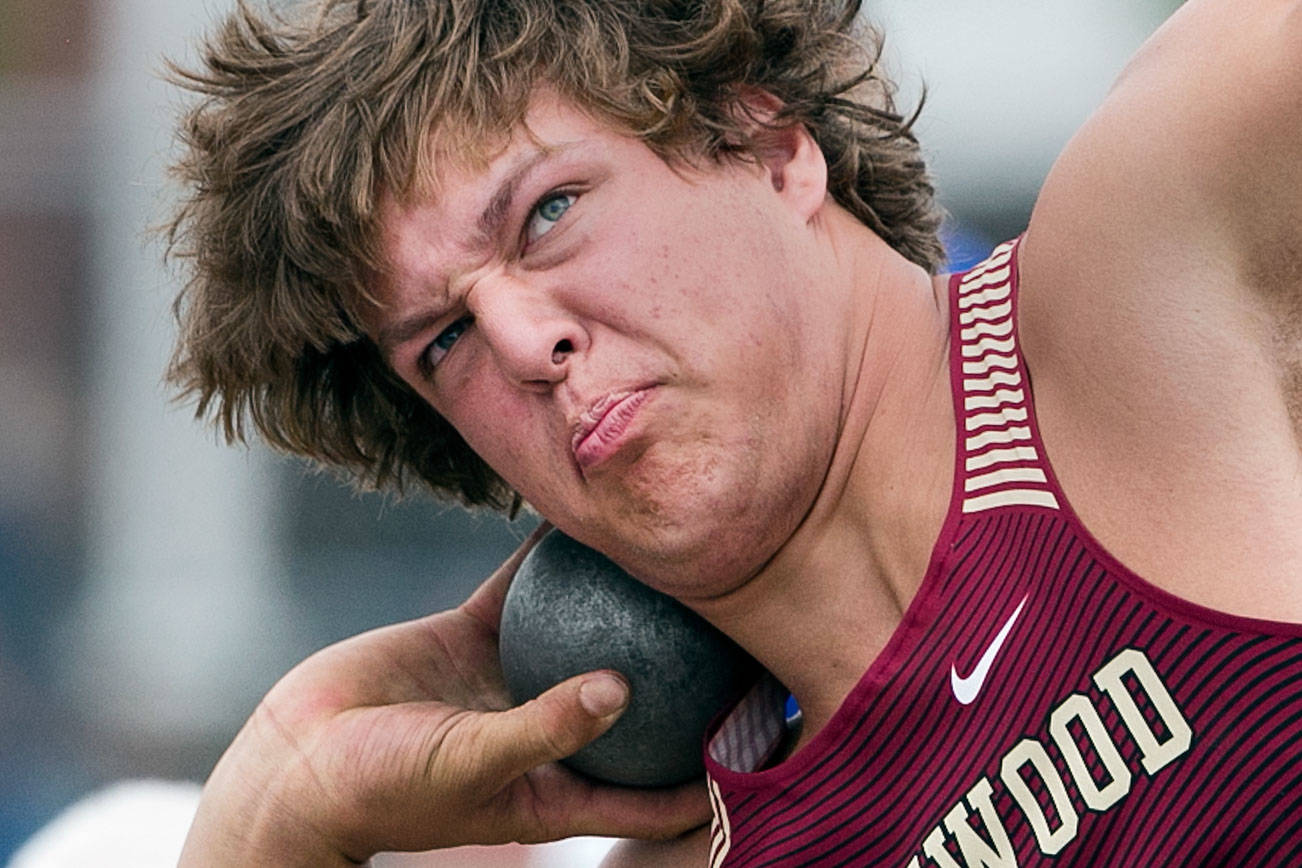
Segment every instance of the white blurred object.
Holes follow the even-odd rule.
[[[619,839],[595,837],[579,837],[538,845],[509,844],[494,846],[470,846],[419,853],[378,853],[370,862],[371,868],[596,868]]]
[[[96,6],[99,43],[92,86],[94,259],[96,305],[90,315],[91,403],[86,587],[59,643],[65,648],[66,686],[90,718],[139,742],[185,743],[198,738],[228,738],[269,686],[296,658],[292,606],[273,579],[280,570],[276,519],[283,514],[265,449],[239,450],[218,445],[216,435],[193,420],[191,408],[175,406],[162,381],[174,333],[169,304],[178,287],[147,232],[167,214],[165,173],[178,94],[158,76],[164,56],[186,56],[186,41],[212,14],[202,0],[121,0]]]
[[[10,868],[174,868],[198,802],[200,786],[192,783],[157,781],[132,781],[113,785],[72,805],[39,831],[20,848],[9,864]]]
[[[117,783],[71,805],[29,839],[16,853],[7,868],[175,868],[199,800],[201,785],[185,782],[142,780]],[[595,868],[617,841],[609,838],[583,837],[534,846],[477,847],[421,854],[379,854],[371,863],[378,868],[452,868]]]
[[[1178,5],[1178,0],[1059,0],[1050,4],[1028,0],[880,0],[865,5],[868,20],[882,27],[886,37],[885,66],[901,85],[901,109],[911,111],[924,84],[927,102],[916,128],[945,205],[966,215],[985,214],[1033,200],[1058,153],[1102,99],[1130,56]]]
[[[584,837],[565,840],[532,848],[529,864],[530,868],[579,868],[579,866],[597,866],[614,845],[617,839],[590,837]]]

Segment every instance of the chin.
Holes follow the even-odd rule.
[[[773,460],[781,450],[759,448],[763,441],[757,437],[728,443],[699,438],[686,450],[681,443],[660,443],[646,451],[591,503],[589,517],[576,517],[571,535],[604,553],[649,586],[682,599],[719,596],[752,578],[795,530],[814,496],[799,483],[818,474],[797,474],[797,462]]]
[[[605,527],[611,538],[604,549],[600,543],[594,544],[645,584],[684,601],[722,596],[751,579],[781,546],[798,523],[798,514],[736,496],[742,491],[756,492],[752,479],[747,489],[736,485],[728,496],[712,498],[684,497],[660,508],[641,510]]]

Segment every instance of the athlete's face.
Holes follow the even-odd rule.
[[[435,195],[413,204],[387,203],[383,235],[392,266],[377,288],[386,306],[370,327],[394,368],[454,426],[478,454],[555,525],[612,556],[649,583],[690,600],[753,572],[795,526],[812,500],[833,448],[841,391],[843,326],[823,298],[811,258],[813,230],[807,193],[799,205],[791,154],[779,153],[766,165],[732,163],[699,171],[674,170],[642,144],[544,93],[536,98],[522,132],[483,170],[447,171]]]

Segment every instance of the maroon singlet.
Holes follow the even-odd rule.
[[[896,632],[826,727],[791,759],[765,767],[784,735],[784,689],[764,681],[710,732],[706,759],[714,816],[710,868],[808,865],[916,868],[974,866],[1302,866],[1302,626],[1231,616],[1184,601],[1140,579],[1104,551],[1074,515],[1048,464],[1036,425],[1029,380],[1016,342],[1017,240],[1000,246],[984,264],[951,279],[951,370],[959,428],[953,501],[924,580]]]

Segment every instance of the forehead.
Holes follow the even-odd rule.
[[[628,132],[547,88],[540,88],[535,91],[521,119],[515,126],[487,139],[478,133],[471,135],[456,128],[435,130],[429,135],[418,177],[407,195],[382,195],[381,201],[391,212],[432,203],[451,208],[473,199],[475,194],[504,180],[522,162],[540,152],[547,153],[592,140],[627,138]]]
[[[469,141],[454,130],[432,134],[424,160],[427,167],[408,194],[382,191],[379,202],[379,240],[390,270],[411,264],[404,257],[414,242],[428,243],[432,237],[459,247],[476,247],[484,234],[483,220],[498,217],[521,180],[532,171],[566,155],[587,149],[608,151],[611,145],[635,143],[628,134],[548,89],[539,89],[534,95],[520,123],[492,141]]]

